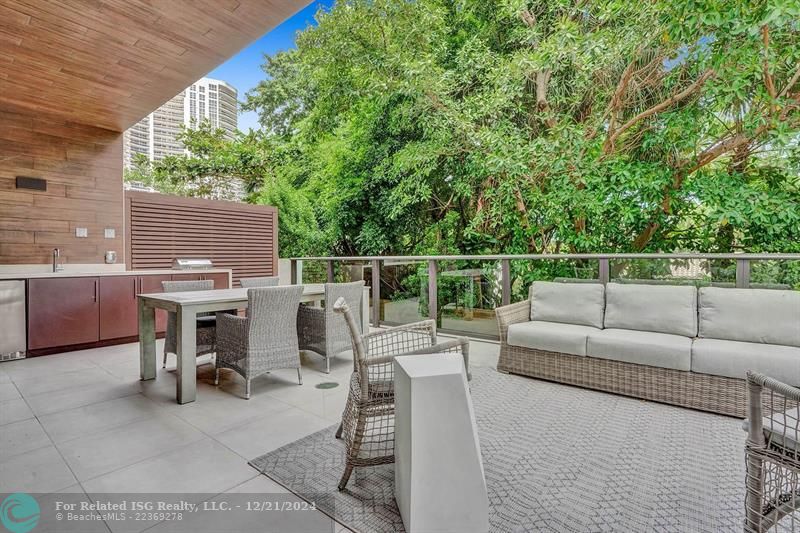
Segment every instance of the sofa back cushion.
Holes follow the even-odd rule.
[[[727,340],[775,344],[800,347],[800,292],[788,290],[750,289],[739,289],[707,287],[700,289],[699,304],[700,327],[699,337]]]
[[[697,333],[697,289],[693,286],[664,286],[609,283],[606,287],[606,303],[604,327],[611,328],[647,331],[695,337]]]
[[[531,320],[590,326],[602,329],[604,309],[604,286],[599,283],[563,283],[535,281],[530,289],[531,307]]]

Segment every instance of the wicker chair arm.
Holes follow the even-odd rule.
[[[509,305],[496,308],[495,310],[500,336],[501,342],[505,342],[507,338],[508,327],[512,324],[529,321],[530,317],[531,302],[529,299]]]
[[[370,333],[361,337],[366,351],[366,359],[409,354],[417,350],[431,347],[436,341],[436,325],[434,321],[429,320],[420,322],[408,324]]]
[[[429,333],[432,337],[436,332],[436,321],[431,319],[384,329],[371,332],[363,335],[363,339],[377,338],[391,335],[395,335],[401,332],[412,331],[416,333]]]
[[[417,350],[414,354],[439,353],[461,353],[464,361],[464,365],[469,381],[472,377],[469,364],[469,339],[465,337],[457,337],[457,338],[438,343],[435,345],[425,349]]]
[[[782,460],[788,460],[796,464],[800,463],[800,451],[797,447],[798,437],[800,437],[800,389],[755,372],[747,372],[747,383],[749,395],[748,408],[748,417],[744,424],[748,432],[747,449],[769,449],[773,458],[778,457]]]
[[[469,368],[469,339],[462,337],[452,339],[427,347],[418,349],[407,353],[370,358],[365,360],[364,363],[367,367],[383,365],[390,363],[398,356],[409,355],[418,355],[442,353],[461,353],[464,359],[464,363],[469,379],[471,375]]]
[[[248,342],[248,330],[249,322],[248,318],[238,316],[221,312],[216,313],[216,331],[217,353],[216,357],[220,359],[233,362],[242,358],[246,355]]]
[[[792,401],[800,401],[800,389],[797,388],[761,374],[753,372],[747,372],[747,379],[748,383],[760,386],[760,387],[771,390]]]

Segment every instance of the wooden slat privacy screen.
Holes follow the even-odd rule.
[[[128,268],[135,269],[171,268],[174,258],[210,258],[216,268],[232,268],[234,286],[239,286],[238,280],[243,277],[268,276],[278,275],[278,213],[275,207],[170,196],[153,193],[127,191],[125,195],[126,219],[126,234],[128,246]]]

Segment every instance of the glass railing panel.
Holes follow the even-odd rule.
[[[382,324],[391,325],[406,324],[428,319],[428,289],[427,262],[411,261],[393,261],[387,260],[382,262],[381,271],[380,315]]]
[[[494,309],[502,304],[502,278],[500,261],[448,261],[438,263],[437,290],[437,324],[444,331],[491,337],[497,337],[498,331]]]
[[[762,261],[751,261],[750,286],[752,288],[781,289],[785,290],[789,289],[793,290],[800,291],[800,260],[766,260]]]
[[[719,287],[727,287],[732,288],[736,287],[736,275],[737,265],[735,260],[723,259],[712,259],[707,260],[709,277],[708,282],[704,284]]]
[[[510,260],[511,282],[511,304],[528,298],[529,288],[534,281],[545,281],[594,283],[599,282],[599,261],[595,259],[526,260]]]
[[[327,262],[320,260],[303,260],[299,266],[301,271],[298,276],[302,281],[303,284],[322,283],[327,282]]]
[[[371,270],[369,262],[361,261],[334,261],[334,281],[338,283],[345,283],[359,281],[365,281],[368,286],[371,281]]]
[[[370,261],[334,261],[334,282],[339,283],[346,283],[358,281],[364,281],[366,287],[372,287],[372,270]],[[372,311],[372,299],[370,296],[369,301],[368,315],[371,323]]]
[[[609,265],[611,282],[619,283],[665,285],[684,285],[707,286],[712,284],[714,271],[708,260],[704,259],[611,259]],[[735,263],[733,269],[735,280]],[[724,268],[721,272],[728,272]]]

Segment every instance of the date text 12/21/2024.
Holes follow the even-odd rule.
[[[183,512],[188,513],[204,511],[222,511],[241,510],[258,512],[281,511],[316,511],[316,503],[303,501],[257,500],[233,503],[222,500],[214,500],[197,503],[185,501],[146,501],[124,500],[115,502],[109,501],[99,501],[91,502],[85,501],[73,503],[63,502],[55,502],[55,510],[70,512],[78,511],[89,512],[105,512],[148,511],[171,512]]]

